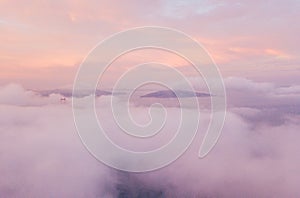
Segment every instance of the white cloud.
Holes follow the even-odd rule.
[[[300,160],[299,156],[298,141],[300,137],[299,130],[299,114],[286,112],[285,106],[290,95],[295,90],[291,88],[287,90],[266,84],[262,87],[257,83],[240,79],[231,81],[230,88],[241,90],[251,90],[253,104],[263,104],[267,101],[272,101],[280,89],[280,95],[284,94],[284,98],[273,107],[274,111],[250,107],[242,102],[237,100],[229,110],[222,135],[218,143],[211,153],[204,159],[198,159],[199,147],[210,118],[209,112],[203,111],[199,133],[186,153],[174,163],[160,170],[148,173],[138,174],[126,174],[115,171],[95,160],[82,145],[74,125],[72,111],[70,104],[60,104],[59,96],[42,97],[17,85],[11,85],[1,88],[0,95],[0,176],[0,196],[5,197],[18,197],[26,195],[40,197],[115,197],[123,190],[132,196],[138,193],[151,193],[157,197],[160,193],[167,197],[183,196],[260,197],[285,197],[300,196],[298,185],[300,181],[299,174]],[[96,105],[106,129],[114,141],[132,149],[150,149],[164,144],[166,139],[170,138],[177,126],[179,109],[172,107],[166,109],[169,111],[165,134],[160,135],[159,139],[140,142],[121,135],[111,116],[109,105],[111,96],[102,96],[96,99]],[[138,122],[148,120],[146,106],[133,106],[131,108],[134,117]],[[285,117],[284,121],[275,124],[277,117]],[[253,96],[260,96],[269,100],[259,101]],[[127,105],[120,97],[120,103]],[[245,91],[246,96],[250,91]]]
[[[20,85],[18,84],[9,84],[4,86],[0,87],[0,104],[14,105],[21,106],[37,106],[51,104],[55,103],[59,103],[60,101],[61,96],[57,94],[52,94],[48,97],[41,97],[37,92],[26,90]]]

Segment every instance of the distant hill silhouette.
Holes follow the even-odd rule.
[[[196,92],[186,91],[178,90],[174,91],[170,90],[161,90],[163,91],[158,91],[150,93],[141,96],[139,97],[146,98],[151,98],[149,97],[156,98],[175,98],[179,97],[180,98],[197,97],[209,97],[212,95],[205,93]]]

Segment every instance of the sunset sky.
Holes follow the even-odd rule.
[[[278,1],[264,1],[254,0],[236,1],[232,0],[226,1],[201,1],[191,0],[187,1],[173,0],[161,1],[157,0],[149,1],[144,0],[124,1],[105,0],[101,1],[66,0],[56,1],[34,1],[0,0],[0,84],[17,83],[21,84],[27,88],[38,89],[54,88],[68,86],[72,84],[78,67],[91,49],[98,43],[112,34],[131,28],[141,26],[160,26],[174,28],[186,33],[203,45],[213,57],[224,77],[233,76],[245,77],[259,81],[271,81],[280,85],[288,85],[299,83],[300,67],[300,56],[299,43],[300,27],[299,23],[300,13],[300,2],[296,0]],[[181,62],[171,59],[169,65],[184,66]],[[117,71],[125,70],[126,60],[119,64]]]
[[[0,197],[74,197],[78,198],[95,197],[114,198],[135,197],[192,197],[250,198],[257,197],[300,197],[300,143],[300,0],[92,0],[0,0]],[[103,59],[113,57],[115,48],[121,51],[126,47],[148,39],[158,45],[166,41],[165,50],[153,49],[141,49],[124,54],[112,63],[100,79],[100,72],[106,62],[97,59],[101,54]],[[114,40],[113,45],[101,45],[99,51],[95,47],[102,41],[115,34],[133,28],[147,30],[150,34],[135,34],[122,40]],[[185,52],[197,61],[198,70],[207,69],[200,75],[196,70],[178,51]],[[171,37],[177,35],[188,35],[202,45],[206,51],[185,37]],[[165,27],[185,33],[180,33],[157,27]],[[213,67],[215,62],[222,76]],[[98,90],[93,91],[98,79]],[[112,91],[117,81],[119,86]],[[150,26],[157,28],[136,28]]]

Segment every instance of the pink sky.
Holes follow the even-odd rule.
[[[28,0],[0,0],[0,197],[116,197],[122,194],[122,184],[128,189],[152,191],[164,192],[163,197],[300,197],[300,154],[299,144],[300,134],[300,52],[299,48],[300,40],[300,0],[247,0],[243,1],[227,0],[118,0]],[[76,112],[89,124],[89,117],[85,115],[89,110],[88,101],[84,91],[79,95],[71,94],[71,90],[45,90],[48,89],[71,88],[79,65],[93,48],[101,41],[115,33],[139,26],[158,26],[174,28],[186,33],[203,45],[208,51],[217,64],[224,79],[227,110],[224,127],[218,143],[207,157],[198,159],[199,149],[208,128],[215,125],[211,121],[214,114],[220,117],[219,104],[214,106],[213,101],[223,96],[203,89],[203,79],[193,75],[192,66],[181,58],[168,52],[150,49],[135,51],[120,57],[108,70],[109,75],[104,76],[104,82],[112,81],[136,64],[154,61],[171,65],[186,75],[193,86],[202,93],[209,93],[210,97],[197,97],[199,109],[195,107],[194,98],[185,97],[177,98],[153,98],[141,97],[153,92],[145,89],[127,100],[129,83],[123,83],[122,91],[110,95],[95,97],[94,107],[97,118],[109,138],[119,146],[135,151],[143,151],[162,148],[178,132],[177,128],[186,120],[186,131],[194,130],[191,120],[200,113],[198,132],[188,150],[172,164],[160,170],[137,175],[133,174],[131,179],[101,163],[93,157],[85,147],[77,133]],[[156,135],[148,139],[129,136],[118,123],[118,119],[127,121],[132,114],[132,124],[142,128],[145,123],[152,124],[165,117],[166,121]],[[174,82],[173,88],[185,90],[184,82],[171,78],[169,70],[158,70],[159,76],[168,79],[163,85],[168,85]],[[126,165],[132,162],[107,150],[119,162]],[[115,112],[117,106],[128,108],[126,112]],[[163,104],[164,109],[154,108],[157,103]],[[186,112],[187,118],[183,119],[182,109]],[[106,151],[100,144],[96,148]],[[149,77],[151,73],[147,70],[144,74]],[[165,110],[165,115],[155,110]],[[214,88],[218,83],[212,83]]]
[[[0,84],[5,84],[13,82],[20,83],[29,88],[54,88],[72,84],[76,70],[81,62],[87,54],[97,43],[116,32],[139,26],[151,25],[175,28],[186,33],[204,45],[215,60],[224,76],[241,76],[266,81],[270,80],[280,84],[291,84],[300,83],[298,77],[300,73],[299,58],[300,52],[298,48],[300,31],[299,21],[300,15],[300,4],[299,0],[276,1],[260,1],[256,0],[236,1],[232,0],[226,1],[198,1],[194,0],[186,1],[157,1],[137,0],[126,2],[108,0],[100,1],[67,0],[57,1],[31,1],[1,0],[0,5],[0,37],[1,41],[0,52]],[[169,64],[176,66],[185,66],[175,59],[169,58]],[[126,60],[119,65],[120,72],[126,68]]]

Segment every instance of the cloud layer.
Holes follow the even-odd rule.
[[[135,197],[139,196],[160,197],[293,197],[300,196],[298,185],[300,181],[299,174],[300,161],[298,141],[300,137],[299,131],[300,127],[299,123],[300,115],[298,110],[287,109],[288,104],[298,106],[299,92],[298,86],[284,87],[278,87],[269,83],[258,83],[243,79],[232,78],[226,80],[230,105],[222,135],[217,145],[208,156],[203,159],[198,158],[198,151],[210,118],[210,112],[202,108],[200,127],[197,136],[185,154],[172,164],[159,170],[147,173],[138,174],[119,172],[104,165],[92,157],[82,144],[74,126],[70,100],[61,104],[60,95],[51,95],[47,97],[43,97],[18,85],[8,85],[0,89],[0,176],[0,197],[18,197],[26,195],[36,197],[111,197],[126,196]],[[110,96],[100,96],[96,102],[96,106],[108,135],[117,143],[134,150],[155,148],[165,144],[165,140],[173,136],[179,114],[179,108],[169,107],[165,135],[161,135],[157,139],[140,142],[120,134],[111,116],[109,107]],[[134,119],[139,122],[148,121],[147,112],[148,104],[142,105],[131,104],[131,109]],[[243,93],[248,96],[242,98]]]

